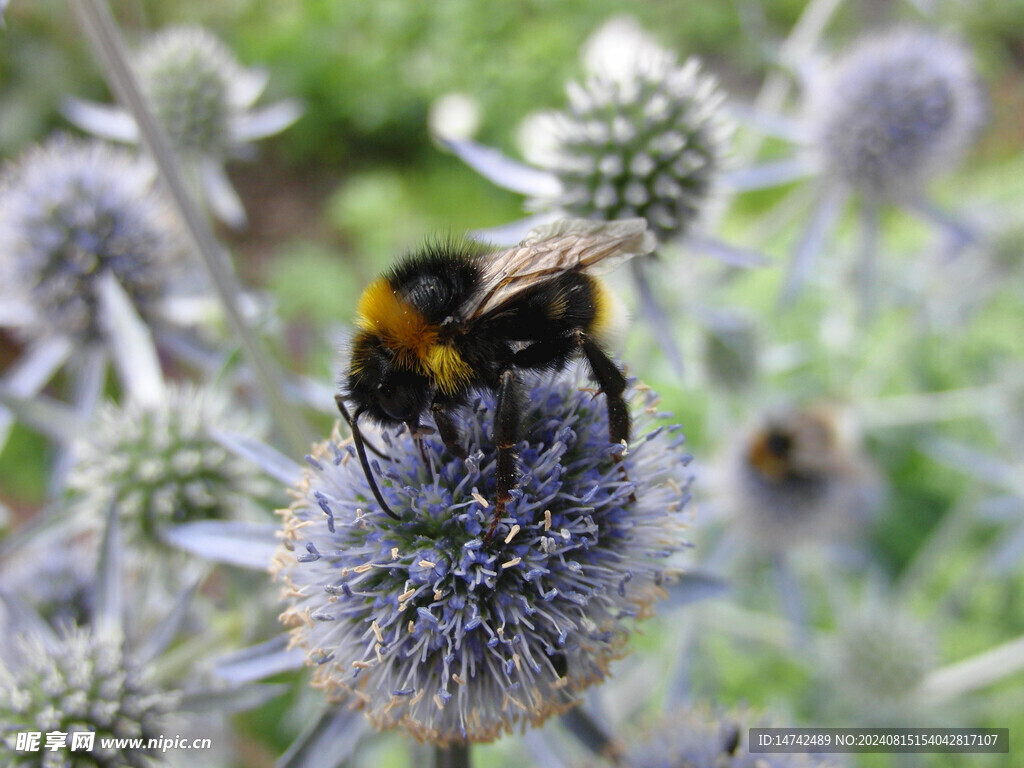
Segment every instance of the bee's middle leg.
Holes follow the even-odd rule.
[[[522,395],[517,378],[512,370],[505,370],[500,377],[494,423],[494,438],[496,449],[496,477],[495,508],[490,525],[483,538],[485,546],[491,541],[500,522],[505,515],[506,504],[511,500],[511,491],[515,486],[519,478],[516,448],[519,440],[520,424],[522,417]]]

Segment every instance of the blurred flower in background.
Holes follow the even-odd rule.
[[[934,629],[892,598],[873,595],[840,611],[830,656],[819,670],[828,692],[822,704],[844,723],[870,725],[880,723],[911,725],[923,722],[938,722],[937,710],[923,688],[926,677],[939,666],[939,650]]]
[[[59,411],[41,430],[63,444],[73,437],[68,427],[75,416],[87,419],[102,396],[109,359],[122,363],[119,368],[125,387],[147,367],[143,362],[156,354],[143,348],[151,328],[173,327],[182,322],[177,303],[203,292],[188,268],[177,218],[158,188],[153,168],[130,152],[96,141],[57,136],[6,165],[0,189],[0,326],[6,326],[26,343],[20,358],[0,377],[0,393],[24,402],[34,399],[63,367],[69,373],[71,410]],[[6,442],[15,417],[11,410],[0,405],[0,447]],[[66,449],[52,470],[54,488],[60,488],[69,460]]]
[[[154,170],[129,152],[97,141],[85,141],[59,136],[29,151],[5,168],[0,197],[0,303],[3,307],[1,319],[29,341],[62,335],[78,346],[87,346],[100,338],[98,279],[107,272],[116,278],[144,319],[159,321],[162,301],[173,288],[172,280],[184,271],[177,221],[156,186]]]
[[[268,522],[271,511],[283,497],[276,485],[254,464],[222,446],[214,436],[223,432],[256,440],[265,433],[257,421],[229,402],[226,395],[212,388],[189,385],[168,385],[162,397],[151,403],[106,404],[99,409],[89,429],[76,437],[76,461],[68,478],[72,519],[84,529],[100,530],[111,504],[116,508],[132,555],[125,560],[129,571],[137,558],[145,562],[144,572],[164,564],[160,577],[173,592],[188,578],[184,557],[171,557],[173,547],[189,548],[191,523],[214,520]]]
[[[246,225],[245,210],[225,171],[225,162],[234,157],[251,157],[252,142],[281,132],[301,117],[302,109],[297,101],[288,99],[259,109],[253,107],[265,89],[269,78],[267,71],[243,68],[229,49],[211,33],[199,27],[169,27],[153,35],[137,53],[135,65],[140,85],[152,108],[213,214],[229,226],[240,228]],[[133,117],[123,109],[70,98],[64,104],[64,113],[75,125],[93,134],[116,141],[138,142],[139,134]]]
[[[317,684],[333,699],[351,699],[380,728],[403,726],[419,739],[443,745],[488,740],[572,707],[580,691],[606,678],[609,662],[623,654],[635,620],[647,617],[669,571],[668,558],[683,548],[681,515],[689,479],[679,430],[655,425],[657,397],[635,383],[626,393],[636,420],[635,438],[620,462],[613,459],[620,447],[609,445],[605,403],[586,389],[579,369],[551,380],[531,381],[519,454],[522,480],[494,542],[485,546],[481,537],[490,520],[495,481],[495,447],[491,438],[494,396],[482,394],[461,426],[467,432],[469,460],[451,456],[438,438],[423,438],[421,449],[407,433],[383,435],[390,460],[374,461],[385,499],[403,517],[399,522],[377,510],[351,445],[333,440],[319,447],[294,504],[285,513],[284,545],[276,559],[277,576],[288,585],[283,621],[292,627],[292,643],[305,650]]]
[[[146,742],[163,737],[173,740],[185,729],[194,736],[216,734],[218,743],[207,754],[215,760],[224,759],[228,738],[226,714],[260,704],[280,691],[276,686],[232,685],[211,681],[201,660],[215,642],[204,621],[190,609],[195,592],[194,584],[167,599],[148,593],[143,605],[135,582],[122,576],[123,549],[116,515],[107,515],[91,590],[90,608],[79,624],[67,621],[68,611],[56,610],[51,624],[21,595],[0,589],[0,723],[5,727],[0,739],[5,765],[145,766],[189,764],[187,751],[154,749]],[[65,741],[53,748],[17,744],[18,733],[38,732],[43,740],[63,736]],[[72,751],[74,734],[95,733],[92,749]],[[103,744],[106,739],[144,739],[143,745],[133,743]],[[199,717],[198,713],[214,702],[214,706]]]
[[[163,687],[154,680],[153,669],[126,654],[122,637],[97,634],[88,629],[66,627],[53,633],[44,627],[19,627],[16,635],[8,636],[0,663],[0,721],[5,725],[6,764],[13,766],[103,765],[144,766],[164,764],[160,751],[128,742],[123,747],[103,746],[105,739],[142,739],[144,744],[170,734],[171,714],[179,707],[181,692]],[[65,733],[65,748],[52,754],[15,747],[16,732]],[[95,734],[93,750],[70,751],[77,734]]]
[[[925,29],[907,28],[861,39],[810,82],[805,108],[811,142],[823,175],[874,202],[917,202],[926,183],[938,174],[953,171],[976,136],[985,115],[984,97],[968,51],[948,36]]]
[[[520,239],[516,234],[545,221],[567,216],[605,220],[642,216],[661,241],[690,234],[713,194],[727,150],[733,126],[720,109],[724,98],[715,79],[693,57],[680,66],[674,53],[663,48],[630,17],[615,17],[595,32],[585,45],[584,62],[588,77],[582,82],[567,85],[569,105],[565,111],[539,113],[527,118],[520,135],[530,166],[521,165],[493,150],[468,141],[449,138],[445,144],[461,158],[496,184],[528,195],[526,207],[541,213],[517,224],[482,233],[502,242]]]
[[[565,216],[603,220],[644,217],[662,245],[673,241],[741,267],[761,263],[761,256],[730,246],[701,230],[701,221],[719,188],[734,126],[722,109],[725,95],[695,57],[680,65],[676,55],[663,47],[630,16],[615,16],[594,32],[583,47],[585,80],[567,85],[567,109],[537,113],[525,118],[518,134],[530,165],[524,165],[467,139],[441,137],[448,148],[485,177],[500,186],[527,195],[526,208],[537,212],[521,221],[479,232],[481,238],[501,243],[517,242],[528,229]],[[682,370],[682,361],[668,320],[645,274],[650,259],[636,259],[630,264],[637,287],[639,311],[646,315],[676,370]]]
[[[676,768],[680,766],[707,768],[838,768],[845,763],[840,755],[819,755],[796,753],[749,753],[747,739],[750,727],[769,727],[769,722],[746,711],[722,713],[713,711],[710,707],[698,705],[666,712],[656,723],[640,727],[640,738],[632,738],[625,751],[626,764],[635,768]]]
[[[909,27],[888,30],[860,38],[844,53],[808,74],[800,131],[808,146],[807,170],[819,177],[816,203],[793,254],[783,296],[791,300],[805,280],[811,261],[826,248],[850,195],[856,195],[858,210],[859,261],[855,266],[862,309],[866,316],[873,316],[879,290],[877,257],[881,207],[894,203],[934,224],[947,239],[959,247],[974,238],[972,233],[934,207],[926,198],[926,184],[940,174],[953,171],[980,131],[986,116],[985,94],[968,50],[950,36],[924,28]]]
[[[661,47],[631,17],[614,17],[587,41],[584,53],[586,80],[567,85],[568,108],[560,112],[543,113],[533,119],[527,158],[554,177],[558,183],[532,193],[525,204],[528,209],[583,218],[610,220],[642,216],[661,242],[689,234],[697,224],[717,185],[733,127],[720,110],[724,97],[715,79],[692,57],[680,66],[675,54]]]

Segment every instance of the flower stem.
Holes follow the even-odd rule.
[[[1009,412],[1008,397],[1012,393],[997,385],[940,391],[886,396],[863,400],[856,407],[857,420],[862,429],[869,431],[937,423],[971,418],[999,419]]]
[[[948,701],[994,684],[1024,670],[1024,635],[969,658],[936,670],[928,676],[922,685],[922,691],[932,701]]]
[[[470,749],[469,744],[455,744],[448,747],[435,747],[433,751],[432,768],[471,768]]]
[[[861,238],[858,282],[859,292],[859,320],[862,327],[867,327],[877,316],[879,300],[878,293],[880,286],[878,271],[879,219],[879,210],[876,202],[865,200],[861,208]]]
[[[768,73],[754,101],[753,108],[756,113],[775,114],[783,107],[790,92],[792,77],[788,70],[794,65],[806,60],[813,52],[826,27],[844,0],[811,0],[805,7],[786,40],[781,44],[775,63]],[[732,155],[737,167],[748,165],[756,158],[764,142],[764,136],[756,132],[749,132],[737,141]],[[725,190],[719,202],[719,209],[723,212],[727,211],[735,194]]]
[[[254,373],[257,384],[270,410],[274,422],[291,450],[301,454],[309,445],[308,433],[299,417],[284,399],[281,375],[276,366],[242,317],[238,301],[240,290],[226,254],[217,242],[209,225],[188,192],[169,140],[147,105],[128,63],[120,33],[106,3],[101,0],[74,0],[72,4],[79,14],[82,25],[104,67],[111,89],[133,116],[184,223],[193,245],[202,258],[222,305],[230,327]]]
[[[596,756],[620,767],[623,763],[621,747],[589,713],[581,704],[573,708],[561,715],[561,722],[580,742]]]
[[[779,51],[778,60],[784,66],[789,66],[809,56],[814,50],[825,28],[843,0],[811,0],[807,5]],[[754,109],[771,114],[780,110],[789,94],[791,79],[788,73],[776,67],[769,72],[754,102]],[[735,150],[740,162],[748,162],[755,157],[764,141],[762,136],[755,134]]]

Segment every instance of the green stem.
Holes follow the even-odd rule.
[[[999,418],[1007,409],[1005,405],[1008,393],[998,385],[888,396],[864,400],[855,407],[858,423],[863,430],[897,428],[964,419],[979,418]]]
[[[433,751],[433,757],[432,764],[433,768],[471,768],[470,747],[468,744],[454,744],[448,747],[435,747]]]
[[[962,661],[941,668],[933,672],[927,677],[922,686],[922,692],[929,700],[939,702],[948,701],[994,684],[1024,671],[1024,635]]]
[[[755,110],[768,114],[779,112],[788,97],[793,79],[787,69],[791,63],[807,57],[813,52],[825,29],[843,0],[812,0],[806,6],[778,53],[777,60],[783,67],[775,66],[769,71],[753,104]],[[752,162],[759,152],[765,140],[761,134],[753,131],[739,137],[733,151],[734,160],[738,167]],[[719,208],[723,213],[729,209],[734,193],[725,190],[721,196]]]
[[[843,0],[812,0],[805,8],[779,51],[778,59],[785,66],[808,56],[813,52],[825,28]],[[754,102],[754,107],[761,112],[774,113],[780,110],[789,94],[792,78],[788,73],[776,67],[769,72]],[[735,150],[740,162],[748,162],[754,158],[764,141],[763,135],[753,134]]]
[[[230,327],[254,373],[257,385],[266,401],[275,424],[293,453],[304,453],[309,445],[309,432],[296,412],[284,399],[281,373],[242,317],[238,301],[240,291],[227,254],[219,245],[207,221],[189,194],[167,135],[152,114],[131,71],[117,25],[104,0],[73,0],[72,4],[106,72],[111,88],[117,97],[132,114],[185,225],[195,250],[200,254],[224,309]]]
[[[624,766],[621,747],[589,713],[582,704],[574,707],[561,715],[562,724],[571,733],[589,750],[596,756],[617,766]]]

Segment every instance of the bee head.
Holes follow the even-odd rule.
[[[430,380],[417,371],[402,364],[401,358],[376,335],[364,331],[354,339],[349,371],[345,383],[348,396],[356,405],[358,409],[380,424],[391,425],[407,424],[415,426],[419,417],[427,408],[433,395],[433,387]]]
[[[813,476],[831,471],[834,467],[838,449],[838,438],[835,427],[826,411],[808,409],[779,415],[754,434],[748,449],[748,462],[767,479],[778,481],[795,476]]]

